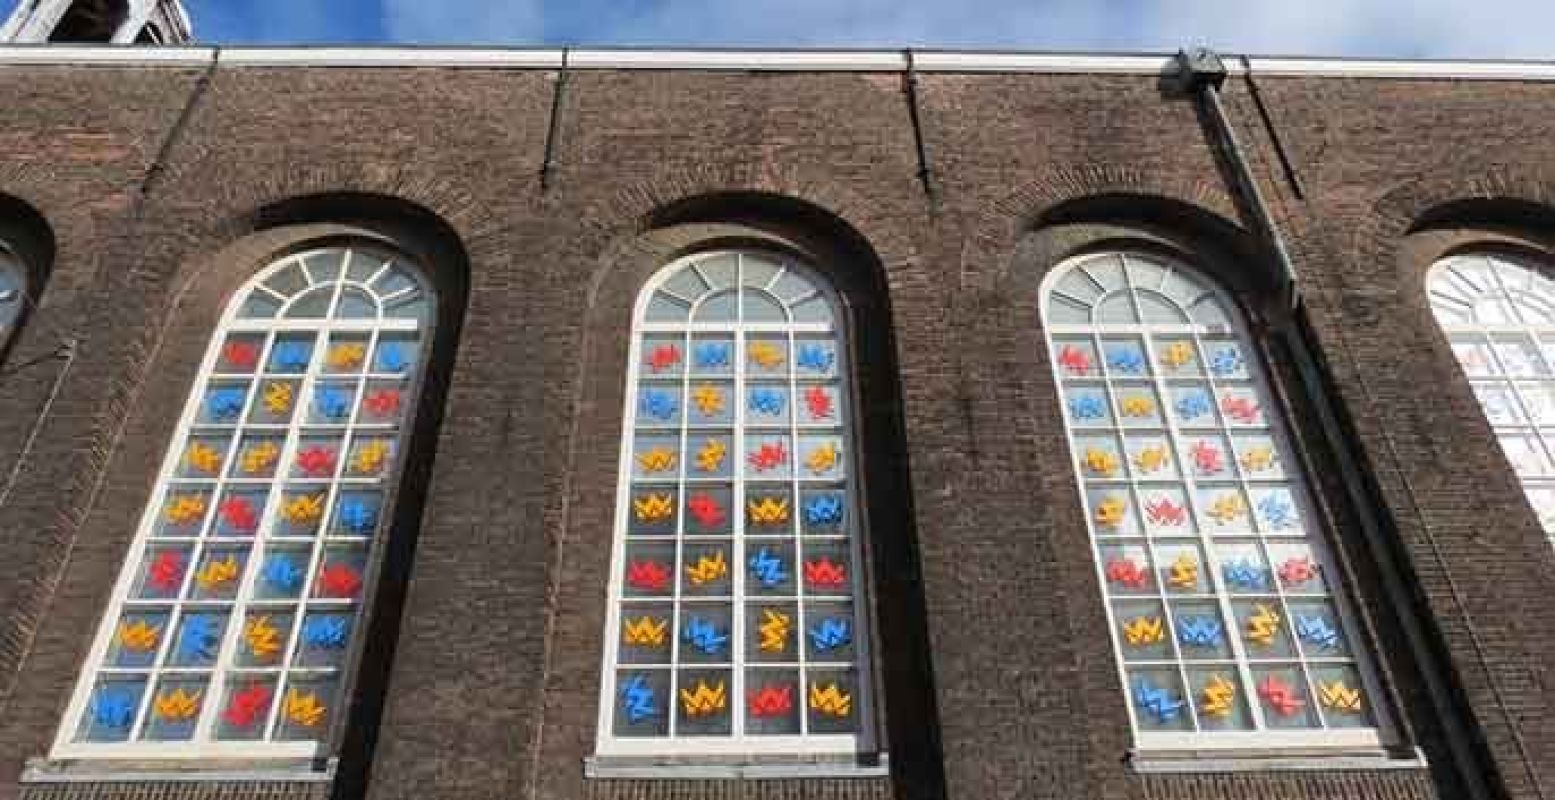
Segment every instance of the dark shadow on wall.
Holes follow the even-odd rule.
[[[424,505],[432,474],[435,451],[468,295],[469,261],[461,240],[452,227],[429,210],[397,198],[360,194],[330,194],[287,200],[261,210],[254,221],[255,231],[314,222],[355,226],[380,234],[424,269],[438,297],[437,316],[403,472],[394,503],[394,515],[385,543],[375,593],[369,600],[368,626],[348,708],[348,721],[341,744],[333,797],[337,800],[354,800],[365,796],[375,746],[379,734]]]
[[[726,193],[696,197],[659,209],[645,221],[644,230],[695,224],[731,224],[768,232],[791,241],[806,252],[813,266],[830,276],[847,314],[860,413],[857,441],[862,445],[861,471],[868,521],[867,542],[878,648],[874,666],[877,685],[883,687],[885,730],[895,797],[905,800],[927,800],[945,797],[942,747],[933,685],[933,669],[913,507],[893,322],[883,266],[869,243],[853,227],[825,210],[794,198],[754,193]],[[692,250],[760,243],[699,241]]]

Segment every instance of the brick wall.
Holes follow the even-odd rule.
[[[38,209],[58,241],[46,291],[8,365],[50,352],[64,335],[82,340],[68,371],[51,359],[0,380],[0,459],[20,466],[0,514],[0,797],[233,797],[261,791],[222,783],[19,784],[24,761],[44,755],[152,482],[193,369],[228,291],[301,224],[352,222],[429,241],[467,297],[436,411],[418,431],[416,476],[426,498],[403,532],[408,585],[386,588],[380,678],[365,681],[334,796],[345,798],[1178,798],[1417,798],[1461,796],[1436,713],[1421,689],[1420,664],[1387,624],[1399,614],[1424,617],[1444,654],[1493,784],[1519,800],[1555,792],[1555,645],[1543,636],[1555,623],[1544,582],[1555,561],[1428,313],[1420,280],[1446,234],[1418,222],[1465,213],[1454,242],[1514,234],[1539,247],[1555,240],[1555,142],[1542,134],[1555,108],[1555,85],[1270,78],[1257,85],[1274,129],[1265,128],[1245,80],[1227,85],[1228,105],[1294,253],[1317,339],[1419,596],[1412,608],[1393,608],[1370,582],[1358,587],[1407,731],[1432,768],[1183,774],[1145,773],[1127,765],[1128,729],[1089,555],[1038,320],[1035,287],[1065,248],[1106,236],[1156,237],[1205,254],[1254,308],[1262,295],[1252,264],[1260,252],[1192,103],[1149,77],[925,74],[918,89],[933,195],[924,192],[901,75],[587,70],[569,76],[546,189],[540,183],[556,75],[537,71],[398,69],[27,67],[0,72],[10,111],[0,123],[0,190]],[[582,762],[592,745],[628,318],[634,290],[657,263],[700,242],[730,238],[781,243],[835,262],[870,355],[862,378],[892,778],[845,781],[661,782],[583,779]],[[1367,554],[1349,532],[1343,491],[1325,487],[1339,548],[1368,577]],[[365,221],[338,218],[352,204],[287,204],[315,194],[356,200]]]

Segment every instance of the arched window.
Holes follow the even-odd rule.
[[[49,35],[49,42],[109,42],[128,17],[129,10],[127,0],[76,0],[70,6]]]
[[[410,417],[434,320],[434,300],[419,269],[399,255],[371,247],[329,246],[289,255],[264,269],[235,294],[209,347],[54,747],[56,757],[245,758],[313,757],[324,753],[341,725],[346,689],[381,539],[386,533]]]
[[[1064,408],[1072,460],[1084,501],[1097,567],[1138,746],[1160,750],[1313,745],[1367,748],[1378,747],[1381,709],[1338,583],[1341,577],[1324,544],[1304,476],[1235,303],[1191,269],[1163,258],[1137,253],[1105,253],[1074,258],[1051,273],[1044,286],[1045,323]]]
[[[0,350],[14,334],[25,312],[29,288],[26,267],[11,251],[4,243],[0,241]]]
[[[1435,264],[1428,278],[1428,290],[1435,317],[1448,336],[1457,359],[1467,375],[1502,448],[1521,481],[1527,497],[1547,534],[1555,541],[1555,283],[1528,261],[1505,252],[1454,255]]]
[[[840,308],[824,277],[784,255],[742,251],[705,253],[679,260],[653,277],[643,289],[635,312],[608,616],[598,746],[600,755],[673,756],[854,755],[871,747],[871,711],[857,490],[858,461],[852,438],[848,355]]]

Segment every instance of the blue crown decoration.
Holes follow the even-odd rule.
[[[1135,683],[1134,700],[1137,706],[1151,714],[1161,723],[1169,723],[1178,717],[1186,705],[1185,701],[1176,698],[1167,690],[1156,686],[1145,680],[1139,680]]]
[[[245,390],[238,388],[220,388],[209,393],[206,399],[207,414],[213,419],[220,421],[227,421],[235,418],[242,412],[245,396]]]
[[[320,389],[315,396],[315,407],[321,417],[336,420],[342,420],[348,417],[351,411],[352,399],[349,391],[333,387]]]
[[[99,689],[91,701],[91,711],[95,722],[104,727],[115,729],[128,728],[134,720],[138,699],[134,692],[122,689]]]
[[[294,591],[300,586],[302,579],[302,572],[296,565],[290,556],[282,554],[272,555],[267,559],[262,572],[263,581],[278,590],[289,593]]]
[[[662,421],[668,421],[674,417],[678,409],[678,401],[673,393],[663,390],[645,390],[641,396],[639,402],[639,412],[645,416]]]
[[[643,675],[633,675],[621,689],[623,708],[629,723],[635,724],[658,715],[654,692]]]
[[[350,621],[346,616],[315,616],[309,618],[304,624],[302,635],[307,646],[322,649],[339,649],[347,644]]]
[[[289,341],[278,343],[274,348],[271,355],[272,366],[279,370],[289,372],[299,372],[307,368],[312,350],[306,342]]]
[[[1220,348],[1214,352],[1209,362],[1209,367],[1214,376],[1221,377],[1233,374],[1241,370],[1243,366],[1243,360],[1240,352],[1236,347],[1228,345]]]
[[[1109,350],[1107,357],[1109,367],[1114,371],[1126,374],[1135,375],[1144,373],[1146,366],[1146,361],[1143,355],[1136,347],[1120,347]]]
[[[1296,524],[1297,520],[1293,505],[1288,499],[1279,495],[1270,494],[1257,501],[1257,507],[1267,525],[1276,529],[1290,527]]]
[[[1182,419],[1193,420],[1212,413],[1213,404],[1208,394],[1202,390],[1195,390],[1181,396],[1177,401],[1175,406],[1178,414]]]
[[[376,506],[372,503],[359,498],[351,497],[342,502],[338,515],[341,525],[355,535],[369,535],[375,527],[378,519]]]
[[[728,634],[720,634],[712,622],[699,617],[692,617],[686,622],[682,636],[683,640],[707,655],[716,655],[723,651],[729,638]]]
[[[799,367],[815,372],[823,373],[831,370],[834,362],[834,355],[830,349],[818,344],[803,344],[797,349],[796,362]]]
[[[1222,574],[1225,581],[1234,587],[1243,591],[1267,590],[1269,586],[1269,576],[1262,566],[1246,558],[1234,562],[1227,562],[1222,565]]]
[[[179,661],[186,663],[207,661],[215,657],[220,643],[220,626],[218,618],[212,615],[198,614],[185,617],[176,648]]]
[[[844,508],[843,499],[838,495],[816,495],[807,500],[803,510],[806,522],[811,525],[832,525],[839,524],[843,521]]]
[[[1309,616],[1297,614],[1295,628],[1298,636],[1304,641],[1310,644],[1329,649],[1337,648],[1339,644],[1339,632],[1332,625],[1328,619],[1320,615]]]
[[[403,346],[395,343],[386,343],[380,345],[377,351],[375,361],[376,365],[375,369],[379,372],[392,373],[402,372],[408,369],[410,362]]]
[[[1185,615],[1177,617],[1177,629],[1179,641],[1185,646],[1208,647],[1217,647],[1222,641],[1224,628],[1221,622],[1213,615],[1199,615],[1189,616]]]
[[[749,407],[754,412],[770,415],[781,414],[785,408],[786,400],[783,390],[771,388],[757,388],[751,390],[749,394]]]
[[[695,348],[693,355],[695,366],[708,369],[725,368],[729,366],[731,358],[731,345],[719,342],[706,342],[698,344]]]
[[[810,629],[809,634],[813,649],[818,652],[826,652],[846,646],[851,642],[850,624],[846,619],[833,617],[821,620],[816,626]]]
[[[1075,419],[1084,420],[1090,420],[1103,419],[1106,415],[1106,406],[1104,400],[1099,396],[1091,394],[1072,396],[1068,402],[1070,413]]]
[[[753,575],[760,581],[763,586],[770,588],[779,586],[788,580],[788,573],[784,571],[782,559],[768,548],[762,547],[749,561],[749,566]]]

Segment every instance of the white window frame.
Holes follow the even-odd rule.
[[[657,271],[640,289],[633,311],[612,545],[595,753],[598,758],[669,759],[675,765],[725,764],[753,756],[765,765],[782,758],[849,757],[877,753],[867,572],[862,543],[866,524],[861,504],[857,406],[852,396],[852,363],[843,308],[824,275],[786,254],[755,247],[702,251],[676,260]],[[770,664],[745,659],[746,516],[742,502],[746,473],[743,443],[746,429],[746,347],[748,334],[787,334],[791,355],[798,337],[813,333],[832,337],[844,446],[847,539],[851,561],[854,663],[856,686],[853,699],[859,732],[851,734],[762,735],[745,733],[746,666]],[[732,434],[735,468],[727,482],[736,489],[731,507],[730,564],[731,589],[730,674],[731,735],[675,735],[678,655],[666,665],[646,668],[667,670],[671,678],[663,712],[669,715],[669,735],[662,737],[615,736],[613,730],[618,670],[637,670],[644,665],[619,663],[623,601],[630,601],[623,588],[634,474],[633,466],[644,344],[654,334],[683,335],[687,345],[698,332],[732,336],[733,422],[724,425]],[[805,278],[829,307],[832,323],[782,322],[745,322],[743,303],[737,305],[740,318],[736,323],[695,323],[699,302],[690,302],[685,323],[646,322],[647,305],[667,281],[689,266],[722,256],[733,256],[739,266],[734,285],[743,289],[743,255],[779,261],[784,268],[765,285],[770,288],[786,270]],[[806,662],[804,592],[800,571],[806,535],[797,535],[795,540],[796,674],[803,676]],[[687,481],[690,391],[697,379],[687,377],[680,395],[682,447],[677,460],[676,497],[695,484]],[[786,433],[792,441],[790,486],[795,502],[792,512],[798,526],[801,479],[797,448],[801,432],[797,411],[791,408]],[[679,580],[669,598],[671,646],[678,654],[681,610]],[[795,700],[802,732],[807,728],[805,684],[801,680]],[[677,510],[675,542],[677,558],[683,545],[684,515]],[[798,402],[797,381],[791,368],[788,377],[790,406]],[[716,288],[692,300],[704,301],[721,293]],[[807,295],[795,298],[784,308],[808,301]],[[688,370],[692,349],[683,346]]]
[[[1555,457],[1555,418],[1539,418],[1530,399],[1530,390],[1545,389],[1555,393],[1555,296],[1541,299],[1552,306],[1542,321],[1528,319],[1535,310],[1516,300],[1506,272],[1515,272],[1525,285],[1515,289],[1527,295],[1537,283],[1546,291],[1555,290],[1548,274],[1528,258],[1498,248],[1483,248],[1443,257],[1433,264],[1425,282],[1434,318],[1457,354],[1457,345],[1469,340],[1485,343],[1492,371],[1474,375],[1458,356],[1460,372],[1475,392],[1483,415],[1517,475],[1529,504],[1551,544],[1555,545]],[[1500,323],[1450,321],[1442,315],[1448,303],[1459,304],[1459,312],[1477,316],[1473,305],[1480,300],[1499,300],[1520,320]],[[1519,341],[1531,344],[1539,367],[1537,374],[1516,376],[1507,367],[1506,358],[1494,342]],[[1540,473],[1522,469],[1513,453],[1506,449],[1503,434],[1511,434],[1533,443],[1547,467]],[[1507,390],[1519,419],[1509,422],[1493,420],[1484,398],[1478,394],[1481,387]],[[1495,286],[1482,287],[1458,270],[1478,260],[1488,267]],[[1534,499],[1536,491],[1548,500],[1542,504]]]
[[[1361,627],[1354,613],[1305,476],[1305,465],[1297,456],[1283,408],[1278,406],[1255,338],[1249,332],[1239,305],[1216,283],[1179,259],[1137,249],[1121,248],[1087,253],[1066,259],[1051,270],[1039,286],[1039,312],[1064,420],[1067,453],[1084,513],[1092,562],[1106,615],[1110,643],[1136,749],[1149,754],[1312,752],[1328,755],[1379,754],[1392,744],[1393,723]],[[1261,407],[1305,532],[1305,540],[1328,585],[1328,598],[1335,608],[1352,654],[1331,661],[1355,666],[1375,728],[1278,729],[1265,726],[1259,698],[1247,695],[1252,668],[1261,662],[1249,659],[1232,611],[1232,598],[1213,556],[1201,561],[1198,568],[1210,579],[1209,597],[1227,625],[1223,633],[1231,650],[1231,658],[1201,663],[1170,656],[1154,661],[1127,661],[1118,633],[1121,624],[1114,611],[1106,568],[1097,548],[1110,542],[1098,536],[1085,491],[1098,482],[1086,476],[1079,442],[1084,435],[1128,430],[1120,425],[1088,429],[1075,425],[1064,388],[1070,381],[1056,355],[1063,336],[1087,338],[1098,358],[1096,386],[1113,386],[1103,342],[1111,335],[1137,335],[1145,345],[1146,358],[1153,358],[1152,337],[1192,338],[1198,353],[1206,352],[1205,337],[1231,338],[1242,352],[1247,378]],[[1132,259],[1166,267],[1159,289],[1175,274],[1182,274],[1205,291],[1179,308],[1191,321],[1185,324],[1096,322],[1071,324],[1049,322],[1049,308],[1058,283],[1070,273],[1109,258],[1119,260],[1136,318],[1143,319],[1135,289],[1132,272],[1127,266]],[[1236,691],[1257,727],[1249,731],[1166,732],[1142,730],[1127,667],[1141,664],[1176,670],[1185,690],[1186,712],[1198,728],[1198,700],[1186,678],[1189,667],[1223,663],[1241,679]],[[1170,379],[1152,364],[1149,376],[1131,379],[1147,383],[1161,401],[1159,427],[1168,442],[1187,442],[1194,434],[1182,434],[1171,408]],[[1170,448],[1188,508],[1200,519],[1203,515],[1193,471],[1180,462],[1177,447]],[[1176,621],[1168,600],[1175,597],[1164,590],[1155,572],[1154,593],[1138,599],[1161,603],[1167,639],[1177,648]],[[1217,304],[1228,325],[1206,325],[1193,322],[1188,309],[1208,300]],[[1183,541],[1197,544],[1202,554],[1214,554],[1215,535],[1202,526]],[[1155,555],[1156,537],[1142,531],[1136,538],[1143,540],[1157,571],[1164,565]],[[1293,657],[1264,660],[1279,663],[1328,663],[1297,652]],[[1286,591],[1271,562],[1272,590],[1285,606]],[[1115,479],[1116,485],[1132,494],[1143,481],[1130,477]],[[1212,371],[1204,368],[1202,378],[1214,394],[1219,385]],[[1318,704],[1316,681],[1308,679],[1306,696],[1312,705]],[[1212,428],[1228,440],[1234,431],[1221,422]],[[1106,411],[1113,420],[1120,419],[1120,409],[1114,401]],[[1093,310],[1118,290],[1106,290],[1096,299]],[[1250,498],[1246,477],[1234,480]],[[1281,624],[1288,629],[1292,623],[1287,613]]]
[[[332,752],[346,723],[384,540],[388,535],[437,321],[437,297],[423,268],[412,259],[376,243],[355,241],[308,246],[278,258],[249,278],[228,302],[220,322],[212,332],[162,464],[50,750],[50,759],[188,761],[311,760]],[[224,345],[233,334],[280,334],[296,331],[317,335],[308,366],[294,376],[297,385],[291,421],[272,426],[284,442],[267,490],[266,500],[237,589],[230,602],[220,647],[210,668],[187,668],[192,673],[208,677],[194,736],[184,741],[134,741],[149,723],[160,677],[179,671],[166,665],[185,607],[202,605],[185,597],[210,540],[218,500],[231,478],[227,473],[244,437],[234,434],[248,427],[275,339],[266,337],[250,379],[253,383],[227,446],[221,476],[198,479],[178,476],[192,435],[200,433],[199,417],[209,386],[228,374],[216,370]],[[327,485],[325,511],[318,524],[293,619],[279,664],[267,673],[277,676],[262,739],[218,741],[214,737],[246,617],[255,601],[255,587],[271,546],[267,528],[275,518],[310,412],[314,385],[331,377],[321,369],[331,334],[366,335],[368,344],[357,394],[346,422],[334,426],[343,432],[342,444],[358,432],[382,431],[394,437],[394,453],[377,478],[344,475],[348,454],[342,446],[333,478],[301,481]],[[138,600],[132,597],[145,549],[153,540],[172,485],[210,485],[207,520],[192,541],[178,596],[168,600]],[[148,674],[128,742],[92,742],[76,740],[100,676],[117,672]],[[295,673],[333,675],[337,682],[328,722],[316,740],[265,741],[279,729],[286,695],[279,683]],[[123,615],[138,606],[171,608],[151,668],[114,668],[105,664]],[[337,667],[300,667],[293,664],[306,611],[329,608],[354,609],[349,637]],[[327,543],[365,545],[366,561],[356,599],[316,598],[307,591],[323,562]],[[366,536],[328,535],[341,489],[375,486],[382,492],[375,532]],[[305,259],[320,253],[340,253],[340,271],[324,318],[285,318],[286,307],[329,282],[315,282]],[[396,382],[401,386],[399,421],[381,424],[360,422],[361,394],[373,381]],[[418,358],[403,372],[372,371],[381,335],[416,333]],[[377,319],[339,319],[334,314],[346,287],[371,294],[379,303]],[[264,281],[297,264],[311,284],[286,297],[267,287]],[[417,319],[386,316],[386,304],[419,291],[427,310]],[[268,319],[241,316],[246,299],[261,292],[283,303]],[[414,286],[379,295],[370,285],[395,266]],[[381,263],[369,278],[359,282],[348,280],[344,269],[356,255]]]

